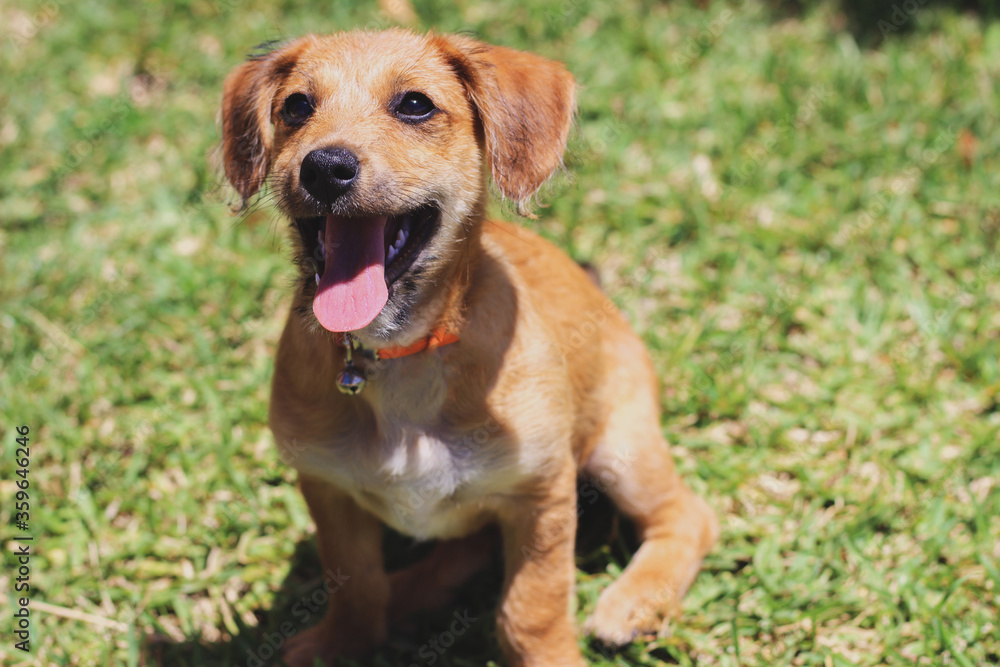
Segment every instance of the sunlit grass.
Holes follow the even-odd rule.
[[[564,0],[534,3],[416,1],[422,27],[473,31],[482,38],[565,61],[583,86],[566,172],[550,184],[536,229],[602,270],[605,286],[649,344],[662,379],[663,425],[686,479],[719,510],[724,530],[668,638],[633,645],[614,657],[581,640],[594,665],[988,665],[1000,663],[1000,453],[1000,249],[1000,25],[940,7],[921,7],[907,35],[891,33],[876,51],[858,48],[836,7],[821,4],[802,16],[780,16],[753,2],[706,4]],[[23,656],[5,630],[0,655],[5,664],[108,665],[247,665],[263,654],[295,607],[321,583],[307,511],[264,426],[273,351],[287,309],[291,274],[283,222],[265,205],[248,217],[233,217],[209,162],[222,79],[255,44],[307,32],[387,25],[374,3],[322,3],[308,7],[255,0],[195,0],[166,6],[97,1],[0,4],[0,322],[3,536],[12,537],[14,425],[32,426],[32,598],[51,606],[33,613],[33,656]],[[582,522],[596,526],[579,557],[579,617],[627,560],[627,544],[600,510],[586,510]],[[491,572],[472,585],[457,607],[479,619],[434,664],[480,665],[499,660],[491,621],[500,580]],[[370,664],[430,665],[426,648],[448,630],[454,608],[422,619]],[[409,541],[391,540],[392,562],[413,557]],[[13,595],[9,554],[0,582],[4,596]]]

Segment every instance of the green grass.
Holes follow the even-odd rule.
[[[799,16],[781,16],[756,3],[557,0],[540,3],[416,1],[423,27],[473,31],[485,39],[563,60],[584,86],[566,171],[551,183],[539,221],[525,221],[581,259],[601,266],[607,289],[649,344],[663,384],[663,427],[685,476],[718,509],[724,530],[669,637],[607,655],[580,640],[596,665],[994,665],[1000,663],[1000,88],[1000,24],[926,4],[875,50],[859,49],[836,5],[818,4]],[[292,274],[281,221],[265,206],[245,218],[232,217],[207,157],[217,140],[215,117],[222,79],[254,44],[306,32],[385,25],[372,2],[299,4],[253,0],[191,0],[173,5],[56,0],[0,4],[0,442],[3,618],[11,619],[15,425],[31,426],[31,600],[53,606],[33,611],[33,656],[14,650],[9,620],[3,622],[0,661],[8,665],[245,665],[319,581],[310,519],[264,424],[273,351],[287,308]],[[628,541],[604,512],[587,507],[578,580],[579,618],[628,559]],[[500,661],[491,621],[500,579],[495,571],[476,580],[456,607],[479,619],[434,664],[456,666]],[[454,608],[421,619],[370,664],[430,665],[426,644],[444,639]],[[412,544],[396,537],[389,560],[412,558]]]

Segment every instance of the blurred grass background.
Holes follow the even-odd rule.
[[[724,536],[691,591],[671,636],[611,653],[580,639],[595,665],[995,665],[1000,663],[1000,254],[1000,29],[989,1],[968,9],[939,2],[801,3],[542,0],[536,2],[415,0],[419,29],[470,30],[482,39],[564,60],[581,84],[579,117],[563,173],[549,187],[539,221],[523,221],[602,271],[606,287],[649,344],[662,380],[663,426],[687,479],[721,514]],[[236,218],[207,157],[218,139],[216,115],[222,79],[255,44],[305,33],[390,25],[374,2],[302,3],[253,0],[195,0],[145,5],[114,0],[0,2],[0,442],[3,618],[11,609],[15,425],[31,426],[33,655],[17,652],[5,621],[0,661],[14,665],[255,665],[281,637],[277,628],[321,584],[308,514],[264,427],[273,351],[287,308],[291,275],[283,222],[266,206]],[[450,646],[451,609],[420,619],[366,665],[483,665],[499,659],[491,623],[500,577],[493,571],[471,585],[458,608],[479,619]],[[585,506],[577,582],[580,619],[628,558],[629,539],[605,511]],[[390,561],[407,560],[420,548],[397,536],[390,543]]]

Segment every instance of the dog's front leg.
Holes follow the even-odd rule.
[[[302,475],[299,484],[317,528],[317,539],[326,582],[335,582],[330,587],[325,615],[317,625],[292,637],[282,658],[292,667],[311,667],[318,656],[331,666],[338,656],[361,656],[385,640],[389,591],[389,580],[384,570],[381,543],[382,528],[378,519],[362,509],[347,495],[335,487],[317,479]]]
[[[558,479],[545,483],[542,499],[533,492],[530,498],[514,498],[501,517],[503,536],[506,574],[503,598],[498,615],[498,633],[507,660],[512,667],[578,667],[585,664],[579,651],[572,612],[575,571],[574,544],[577,521],[575,475],[574,465],[570,462],[563,467]]]

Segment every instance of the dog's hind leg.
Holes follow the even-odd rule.
[[[717,539],[718,525],[713,511],[682,482],[660,429],[656,382],[645,353],[638,341],[621,339],[622,353],[614,356],[623,362],[616,367],[607,385],[615,390],[614,411],[608,418],[599,442],[584,467],[584,474],[610,497],[620,510],[634,521],[642,544],[622,575],[603,592],[585,628],[609,645],[622,645],[641,635],[662,631],[698,572],[703,558]]]
[[[499,532],[494,525],[467,537],[439,542],[425,558],[403,569],[390,573],[389,578],[391,595],[389,606],[389,621],[394,624],[401,622],[416,612],[434,609],[448,604],[458,587],[492,562],[498,554],[500,545]]]

